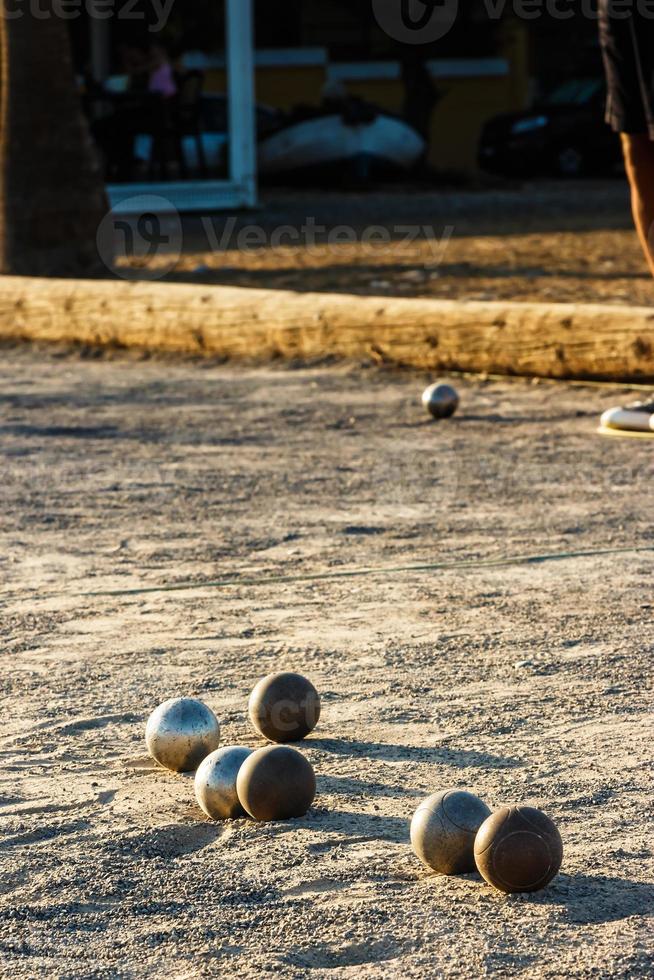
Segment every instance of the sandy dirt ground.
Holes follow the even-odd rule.
[[[430,423],[418,404],[424,378],[352,364],[276,369],[128,358],[83,358],[64,351],[15,347],[0,351],[1,576],[0,975],[8,977],[440,977],[654,977],[654,890],[651,746],[654,537],[651,518],[652,442],[602,439],[595,432],[598,412],[630,394],[616,389],[461,380],[462,411],[448,423]],[[318,796],[306,818],[275,824],[209,822],[195,804],[191,778],[162,771],[146,757],[143,735],[147,714],[160,700],[177,695],[199,696],[223,722],[223,743],[259,744],[246,719],[247,694],[262,674],[287,667],[308,674],[323,694],[323,718],[302,748],[318,773]],[[546,891],[506,898],[473,875],[449,879],[427,873],[410,851],[407,823],[422,797],[444,787],[469,787],[493,806],[512,800],[540,806],[558,822],[566,848],[562,873]],[[623,548],[649,549],[493,567],[482,562],[509,556],[555,555]],[[415,563],[447,563],[420,573],[397,569]],[[224,587],[202,586],[203,580],[236,579]],[[335,577],[352,569],[373,569],[360,577]],[[185,581],[198,584],[192,590],[164,591]]]
[[[261,211],[246,214],[185,219],[182,236],[172,236],[181,258],[172,261],[165,247],[148,264],[169,270],[168,277],[176,280],[299,290],[337,291],[377,295],[426,296],[455,299],[652,304],[654,292],[633,228],[625,180],[606,181],[548,182],[475,190],[389,188],[363,194],[288,190],[263,191]],[[144,263],[125,262],[123,271]]]

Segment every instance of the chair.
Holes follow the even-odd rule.
[[[177,76],[178,93],[173,111],[178,147],[181,175],[186,176],[186,160],[184,154],[183,141],[185,137],[192,137],[195,141],[200,177],[207,178],[207,165],[202,136],[201,98],[204,85],[204,73],[198,70],[192,70]]]
[[[178,165],[180,177],[187,179],[189,175],[189,169],[184,150],[184,139],[189,136],[195,139],[199,173],[204,179],[207,175],[207,166],[202,137],[201,98],[204,82],[204,74],[200,71],[195,70],[176,75],[177,94],[174,98],[161,101],[149,130],[152,140],[148,173],[149,179],[154,180],[157,176],[164,180],[168,175],[168,167],[172,157]]]

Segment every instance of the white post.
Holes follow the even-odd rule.
[[[143,206],[143,195],[164,197],[170,204],[182,212],[206,212],[212,210],[257,207],[257,165],[254,58],[253,0],[226,0],[226,54],[229,114],[229,162],[230,172],[228,180],[182,180],[147,183],[123,183],[108,186],[108,191],[114,214],[140,214]],[[95,72],[101,70],[102,51],[109,52],[103,21],[91,23]]]
[[[254,36],[252,0],[228,0],[227,11],[226,51],[228,72],[227,76],[230,124],[230,180],[242,188],[245,206],[255,207],[257,202],[255,89],[254,80]]]

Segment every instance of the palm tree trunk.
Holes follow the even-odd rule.
[[[40,0],[38,18],[30,12],[27,4],[17,6],[0,0],[0,273],[11,274],[64,276],[95,275],[108,272],[98,253],[96,238],[99,225],[108,208],[99,162],[76,89],[67,24],[54,14],[52,0]]]

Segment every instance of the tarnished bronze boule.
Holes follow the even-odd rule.
[[[227,746],[214,751],[203,760],[197,770],[194,785],[196,798],[199,805],[208,816],[216,820],[231,819],[245,815],[237,795],[236,784],[238,773],[243,763],[252,752],[249,748],[238,746]]]
[[[459,396],[456,390],[450,385],[440,382],[436,382],[425,389],[422,395],[422,403],[426,410],[436,419],[445,419],[451,417],[457,411],[459,404]]]
[[[312,804],[316,791],[316,780],[313,768],[304,755],[289,746],[274,745],[262,748],[253,752],[241,766],[237,779],[237,793],[242,806],[250,816],[260,821],[282,820],[303,816]]]
[[[475,837],[479,827],[491,812],[488,806],[474,794],[460,790],[447,790],[432,795],[420,804],[412,819],[410,833],[412,847],[418,858],[428,867],[444,875],[453,875],[466,873],[476,870],[473,852]]]
[[[220,740],[220,725],[214,713],[201,701],[191,698],[182,697],[168,700],[159,705],[152,713],[147,721],[145,737],[148,750],[151,756],[163,766],[174,771],[183,772],[194,770],[207,755],[218,748]]]
[[[545,813],[534,807],[513,805],[500,808],[489,816],[480,827],[475,841],[474,854],[477,867],[483,878],[496,888],[506,893],[529,892],[540,890],[550,883],[559,871],[563,856],[563,846],[560,834],[555,824]]]
[[[313,684],[306,677],[290,671],[268,675],[258,682],[250,695],[248,707],[250,720],[256,731],[271,741],[281,743],[301,740],[315,728],[320,716],[321,706],[319,694]]]

